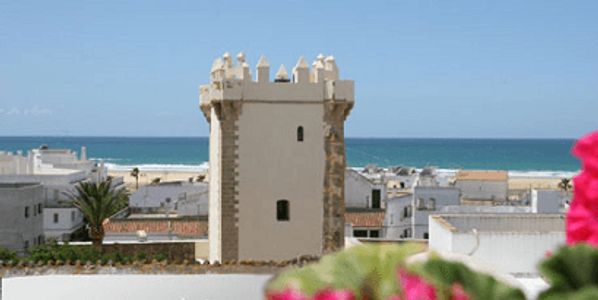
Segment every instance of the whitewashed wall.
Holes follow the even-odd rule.
[[[49,300],[77,300],[81,299],[92,300],[118,299],[137,300],[183,300],[202,299],[217,300],[240,299],[263,299],[263,287],[271,275],[246,275],[233,274],[229,275],[61,275],[3,278],[2,300],[40,299]]]
[[[476,235],[471,231],[463,232],[450,230],[442,225],[434,218],[430,216],[430,237],[429,246],[430,250],[451,252],[469,255],[473,252],[471,256],[494,266],[501,272],[512,273],[537,273],[537,264],[543,259],[548,251],[554,251],[565,242],[565,231],[560,232],[550,231],[543,232],[525,231],[523,227],[519,232],[515,231],[482,231],[478,232],[479,244],[476,240]],[[503,220],[508,223],[511,220]]]
[[[83,224],[83,215],[79,209],[75,207],[46,207],[43,212],[44,224],[44,234],[46,238],[54,238],[59,240],[63,240],[63,235],[67,235],[73,232]],[[58,214],[58,222],[54,223],[54,214]]]
[[[462,192],[462,196],[464,199],[479,200],[484,200],[505,201],[507,197],[508,185],[508,181],[491,181],[469,180],[462,180],[456,182],[455,186],[459,188]]]
[[[529,233],[501,232],[483,232],[479,234],[479,246],[472,256],[481,260],[489,262],[496,266],[501,272],[514,273],[537,273],[537,266],[540,261],[545,258],[547,251],[555,251],[557,247],[564,244],[565,240],[565,232]],[[472,251],[476,243],[475,236],[471,233],[461,233],[453,235],[452,247],[453,252],[466,254]]]
[[[381,192],[381,208],[385,205],[384,201],[386,197],[386,186],[382,184],[374,184],[355,170],[347,169],[345,172],[345,205],[349,208],[371,208],[372,204],[372,189],[379,189]]]

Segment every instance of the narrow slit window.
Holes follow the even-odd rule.
[[[297,129],[297,141],[299,142],[303,142],[304,140],[304,130],[302,126],[299,126]]]
[[[287,200],[278,200],[276,204],[277,212],[277,220],[280,221],[289,221],[290,219],[290,208],[289,201]]]

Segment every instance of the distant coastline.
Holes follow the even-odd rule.
[[[352,167],[363,167],[369,164],[385,167],[402,165],[420,168],[431,166],[450,172],[460,169],[482,169],[509,170],[512,176],[559,177],[571,175],[579,170],[579,162],[569,153],[575,139],[515,139],[407,138],[346,138],[346,146],[348,165]],[[150,171],[182,171],[199,172],[207,168],[208,152],[208,139],[204,137],[0,137],[0,151],[26,151],[44,144],[54,148],[67,148],[77,151],[82,145],[88,148],[88,157],[104,161],[111,170],[129,170],[135,166]]]

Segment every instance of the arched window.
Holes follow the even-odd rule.
[[[297,141],[299,142],[303,142],[304,140],[304,130],[302,126],[299,126],[297,129]]]
[[[279,200],[276,202],[276,206],[277,220],[280,221],[289,221],[290,219],[290,205],[288,200]]]

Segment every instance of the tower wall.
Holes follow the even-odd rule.
[[[210,125],[210,211],[209,216],[210,260],[273,260],[288,259],[301,255],[319,255],[341,249],[344,245],[344,177],[346,164],[344,144],[344,122],[353,104],[353,81],[338,80],[338,70],[333,57],[318,56],[311,72],[302,57],[293,70],[293,80],[289,79],[285,69],[282,65],[276,74],[275,82],[269,82],[269,63],[262,57],[258,64],[258,81],[253,81],[243,54],[238,55],[239,63],[234,67],[229,54],[225,54],[222,59],[217,59],[212,66],[210,85],[200,86],[200,107]],[[290,205],[288,220],[279,220],[277,214],[277,200],[286,200]],[[298,141],[298,127],[302,130],[303,141]]]
[[[312,102],[296,103],[265,103],[245,102],[243,106],[243,112],[239,121],[239,196],[241,200],[239,204],[239,259],[276,260],[288,259],[303,255],[320,255],[322,251],[322,233],[323,215],[322,192],[324,179],[325,157],[322,120],[324,114],[323,103]],[[288,200],[290,205],[290,219],[286,221],[277,221],[276,200]],[[296,133],[299,126],[304,128],[304,140],[298,143]]]

